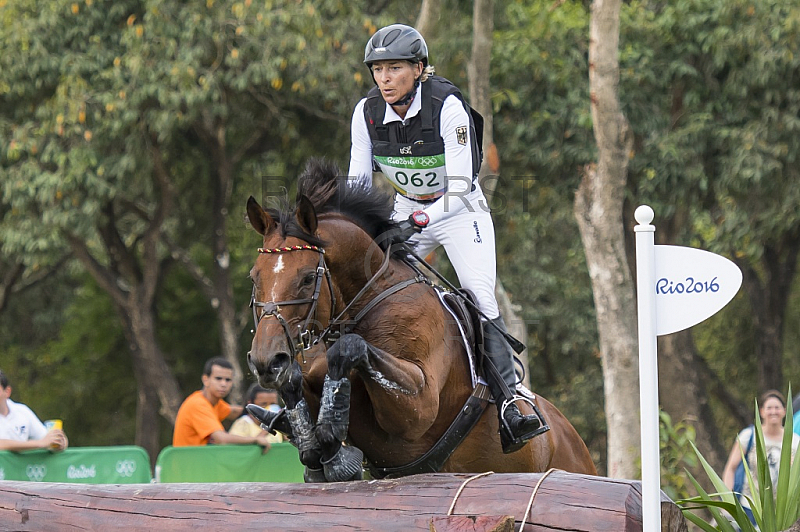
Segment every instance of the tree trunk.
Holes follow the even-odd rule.
[[[594,532],[599,531],[642,532],[641,482],[618,480],[554,471],[545,473],[471,475],[467,474],[423,474],[398,479],[328,483],[186,483],[95,485],[9,481],[0,482],[0,523],[15,531],[34,530],[40,532],[74,530],[118,530],[195,531],[199,529],[247,531],[280,530],[324,530],[328,532],[383,531],[458,531],[523,530],[527,532]],[[678,506],[661,492],[661,532],[687,532],[687,523]],[[495,524],[509,521],[507,527],[496,529]]]
[[[727,452],[719,437],[708,401],[708,394],[703,376],[703,371],[699,368],[700,362],[693,340],[691,330],[686,330],[661,337],[658,344],[659,390],[659,401],[662,409],[669,414],[674,422],[689,422],[696,430],[695,444],[709,463],[718,471],[722,471],[727,457]],[[703,478],[699,469],[693,472],[697,478]],[[681,390],[674,394],[673,390]]]
[[[149,306],[145,306],[138,302],[134,302],[126,310],[130,320],[130,337],[134,343],[131,347],[135,362],[141,369],[144,380],[141,384],[155,391],[160,403],[159,413],[173,425],[183,399],[176,379],[167,363],[156,338],[155,318]]]
[[[760,267],[763,277],[748,263],[741,260],[736,261],[743,273],[743,285],[750,302],[755,333],[755,355],[758,366],[758,388],[761,392],[771,389],[781,390],[784,386],[782,366],[783,346],[783,332],[789,294],[796,270],[800,238],[793,234],[788,234],[777,244],[764,244]]]
[[[473,43],[471,59],[468,65],[469,97],[470,105],[484,117],[483,146],[493,146],[493,112],[490,95],[490,70],[494,13],[494,0],[476,0],[473,9]],[[523,343],[527,341],[526,325],[515,310],[511,299],[504,288],[502,281],[498,278],[495,289],[495,294],[501,314],[506,322],[509,332]],[[481,186],[490,204],[496,188],[499,166],[496,158],[491,158],[492,165],[485,161],[478,176]],[[523,383],[530,389],[528,349],[517,355],[525,371]]]
[[[440,17],[441,8],[441,4],[440,0],[423,0],[417,20],[414,27],[424,37],[429,36],[427,37],[433,36],[435,28]]]
[[[0,312],[2,312],[7,306],[10,294],[15,285],[21,277],[25,269],[24,265],[20,262],[10,263],[0,262],[0,266],[6,267],[0,274],[2,281],[0,284]]]
[[[174,193],[164,159],[154,138],[149,145],[153,163],[153,181],[159,192],[154,211],[149,213],[133,209],[147,227],[135,238],[133,245],[129,245],[120,233],[116,222],[119,217],[117,209],[125,209],[111,201],[105,206],[101,220],[97,227],[97,233],[103,248],[103,256],[98,261],[85,240],[65,231],[64,236],[75,256],[103,289],[108,293],[120,315],[125,336],[128,341],[138,387],[136,442],[147,450],[152,459],[160,451],[157,416],[158,412],[173,424],[183,398],[177,382],[158,344],[156,332],[155,300],[163,269],[159,255],[162,225],[172,209]],[[161,403],[159,411],[156,399]]]
[[[123,331],[128,342],[137,384],[137,402],[135,444],[144,448],[154,462],[161,449],[161,443],[158,418],[160,414],[173,425],[182,400],[182,396],[177,381],[168,365],[156,339],[154,317],[149,306],[140,307],[137,303],[137,299],[133,294],[129,299],[129,305],[123,308],[117,305],[123,327]]]
[[[242,369],[239,341],[236,324],[236,310],[230,272],[230,257],[227,224],[228,210],[233,188],[233,163],[227,153],[226,130],[225,125],[218,125],[211,147],[216,170],[212,177],[215,190],[212,201],[212,248],[214,255],[214,279],[211,303],[216,312],[220,327],[220,339],[222,355],[233,365],[233,386],[228,398],[232,403],[241,403],[246,386]]]
[[[639,475],[636,460],[640,453],[640,441],[636,317],[636,307],[633,282],[626,256],[622,214],[628,159],[633,140],[627,121],[621,111],[617,91],[619,76],[618,52],[620,0],[594,0],[590,28],[590,73],[591,107],[594,132],[598,148],[598,163],[587,167],[575,198],[574,210],[583,242],[592,285],[597,317],[600,347],[604,376],[605,403],[608,432],[608,475],[617,478],[634,478]]]

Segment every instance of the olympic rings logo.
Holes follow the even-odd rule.
[[[137,469],[136,464],[133,460],[119,460],[116,464],[116,471],[120,476],[125,477],[131,477],[136,470]]]
[[[46,475],[47,471],[47,467],[43,464],[31,464],[26,467],[26,474],[29,480],[32,481],[41,482]]]
[[[436,157],[420,157],[415,160],[422,166],[427,167],[431,167],[436,166],[438,162]]]
[[[389,157],[387,159],[387,164],[398,166],[411,166],[418,165],[422,167],[435,167],[439,162],[437,157],[428,156],[424,157],[403,158]]]

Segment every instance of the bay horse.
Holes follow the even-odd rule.
[[[340,177],[336,165],[312,158],[299,180],[296,206],[265,209],[251,196],[246,204],[249,223],[264,238],[252,271],[255,331],[247,362],[262,386],[277,388],[286,405],[285,418],[275,426],[290,435],[306,468],[306,482],[360,479],[364,461],[375,477],[400,476],[416,472],[541,472],[551,468],[580,473],[597,474],[588,451],[575,429],[556,407],[539,395],[535,401],[551,429],[511,454],[501,452],[497,412],[493,404],[474,420],[474,427],[455,431],[468,434],[457,448],[438,455],[438,463],[421,461],[437,442],[453,437],[451,423],[475,395],[474,381],[458,322],[446,311],[429,280],[390,248],[392,196]],[[530,406],[522,403],[519,409],[530,412]],[[486,404],[488,393],[479,398]],[[404,467],[416,462],[417,468]]]

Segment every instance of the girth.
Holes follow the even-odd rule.
[[[430,450],[417,459],[410,463],[402,466],[388,467],[378,467],[368,462],[368,468],[373,478],[399,477],[414,474],[439,472],[447,460],[475,426],[489,403],[490,395],[488,386],[480,382],[475,388],[449,427]]]

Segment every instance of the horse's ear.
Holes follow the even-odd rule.
[[[301,228],[303,228],[308,234],[315,235],[318,226],[316,213],[313,205],[310,199],[306,195],[302,194],[298,197],[297,205],[296,218]]]
[[[247,217],[250,224],[257,232],[263,236],[265,236],[276,227],[276,224],[272,217],[265,211],[255,199],[254,197],[250,196],[247,201]]]

